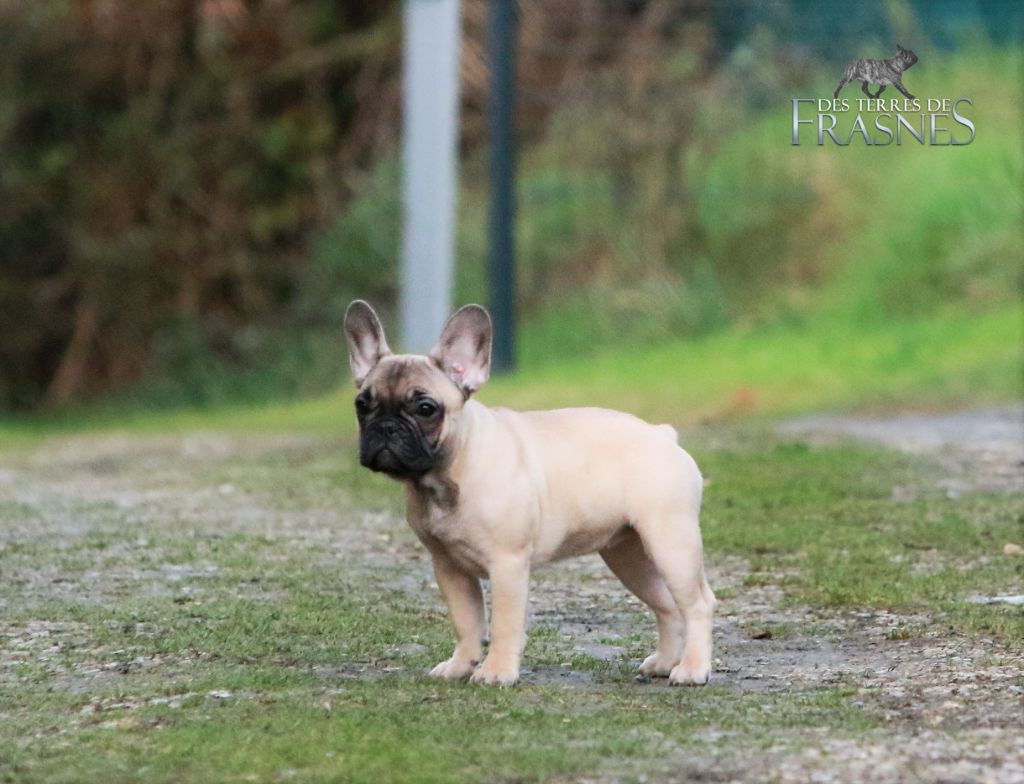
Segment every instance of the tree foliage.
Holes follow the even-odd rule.
[[[345,200],[343,172],[381,146],[381,119],[396,102],[393,73],[400,38],[395,3],[310,1],[246,3],[241,0],[40,0],[0,5],[5,40],[0,55],[0,407],[56,406],[141,377],[163,335],[186,329],[198,332],[201,341],[230,357],[240,324],[275,318],[292,295],[306,235]],[[374,102],[358,100],[366,92],[375,92]]]

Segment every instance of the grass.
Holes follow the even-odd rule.
[[[950,313],[863,326],[838,318],[736,329],[704,338],[667,340],[636,351],[610,350],[592,357],[571,359],[510,377],[493,379],[481,392],[482,401],[523,409],[578,405],[601,405],[631,411],[645,417],[683,423],[766,418],[823,410],[884,410],[904,407],[944,408],[1017,400],[1022,392],[1024,309],[1012,304],[981,314]],[[355,426],[348,385],[324,397],[255,406],[228,406],[213,409],[127,410],[112,408],[70,413],[62,417],[0,420],[0,437],[6,445],[30,444],[49,434],[90,430],[142,433],[188,432],[196,429],[232,432],[272,432],[293,431],[350,434]]]
[[[535,689],[514,694],[495,692],[470,697],[464,687],[424,683],[422,679],[392,678],[385,684],[356,684],[311,697],[308,689],[292,689],[262,700],[221,700],[200,696],[178,709],[156,706],[138,710],[115,730],[96,726],[81,733],[87,749],[70,769],[60,741],[45,750],[36,769],[56,771],[53,781],[76,781],[83,771],[104,771],[106,780],[260,780],[259,770],[305,781],[406,781],[410,782],[532,780],[554,773],[570,774],[592,768],[594,755],[622,761],[610,769],[624,775],[639,758],[658,756],[652,772],[669,773],[672,756],[681,761],[687,738],[709,726],[740,731],[763,747],[770,743],[766,729],[756,727],[770,710],[774,720],[797,729],[810,729],[822,721],[854,730],[875,725],[849,706],[847,689],[835,688],[811,695],[773,697],[752,707],[725,692],[682,695],[650,693],[639,711],[628,690],[586,691],[568,700],[555,689]],[[180,749],[184,754],[169,754],[162,749]]]
[[[1024,641],[1024,613],[1003,608],[964,606],[963,597],[1024,587],[1021,565],[1012,558],[999,555],[1003,543],[1018,541],[1024,533],[1024,520],[1017,497],[976,495],[954,502],[937,491],[907,503],[893,501],[893,488],[919,483],[921,466],[885,451],[853,447],[818,449],[799,441],[776,444],[771,450],[707,455],[702,468],[714,481],[703,510],[706,546],[712,551],[735,552],[750,557],[753,582],[783,585],[791,599],[817,607],[859,607],[898,608],[905,612],[942,610],[955,627],[967,633],[995,634],[1008,641]]]
[[[762,718],[768,710],[781,725],[804,730],[826,720],[835,729],[854,731],[877,725],[874,717],[849,705],[849,688],[826,689],[807,694],[775,695],[752,704],[727,688],[685,693],[613,685],[570,692],[554,687],[535,687],[514,691],[474,690],[406,675],[331,684],[311,674],[263,667],[258,678],[225,678],[229,664],[220,664],[217,673],[154,685],[143,676],[126,677],[134,696],[126,697],[122,686],[84,696],[52,693],[42,705],[50,715],[79,717],[73,734],[30,747],[33,755],[18,755],[10,769],[15,780],[77,781],[85,772],[111,780],[260,780],[297,774],[302,781],[424,781],[530,780],[553,774],[592,770],[595,755],[616,762],[622,772],[656,749],[661,757],[680,753],[700,730],[709,726],[737,732],[761,746],[771,742]],[[49,736],[55,727],[20,709],[21,734],[34,730]],[[177,701],[145,696],[177,694],[189,694]]]
[[[797,682],[763,692],[737,689],[737,674],[701,691],[633,683],[631,668],[653,643],[651,623],[639,608],[614,599],[594,612],[600,641],[621,645],[622,657],[604,663],[579,652],[565,618],[537,622],[525,658],[542,672],[580,673],[584,680],[539,679],[508,692],[437,683],[420,674],[450,650],[448,624],[421,550],[401,520],[397,487],[358,469],[350,436],[246,435],[176,439],[106,434],[50,440],[3,453],[5,467],[22,478],[20,497],[0,503],[4,578],[0,586],[0,781],[528,781],[583,777],[661,780],[710,769],[741,777],[755,760],[790,758],[821,737],[871,743],[913,725],[894,724],[871,680],[852,674],[836,682]],[[1024,643],[1024,616],[1015,608],[964,604],[971,593],[1024,592],[1020,560],[1000,553],[1004,541],[1018,541],[1024,525],[1016,498],[971,492],[953,500],[935,488],[936,466],[880,449],[779,442],[751,422],[729,431],[742,448],[714,446],[697,438],[691,446],[710,480],[702,523],[711,564],[741,559],[740,582],[721,591],[725,615],[758,587],[779,586],[782,609],[806,607],[825,617],[886,611],[904,619],[878,644],[898,646],[931,634],[929,646],[952,636],[1001,656]],[[805,650],[816,638],[813,624],[749,617],[743,635]],[[573,594],[581,577],[559,578],[557,568],[535,592],[541,603],[573,616],[590,602]],[[745,654],[729,644],[718,654],[734,665]],[[896,486],[918,488],[914,499],[893,500]],[[550,580],[569,592],[551,605]]]

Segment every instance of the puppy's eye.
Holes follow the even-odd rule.
[[[355,407],[357,414],[364,414],[368,412],[370,407],[368,402],[364,397],[359,397],[355,399]]]
[[[436,414],[439,409],[438,405],[431,401],[427,400],[423,400],[418,403],[415,410],[417,415],[423,418],[428,418]]]

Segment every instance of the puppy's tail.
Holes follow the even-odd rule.
[[[672,426],[668,424],[659,424],[654,427],[665,434],[675,442],[678,443],[679,436],[677,430]]]

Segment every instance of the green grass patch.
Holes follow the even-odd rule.
[[[765,723],[805,731],[827,721],[835,731],[849,733],[877,726],[880,718],[852,705],[849,690],[836,688],[795,695],[765,695],[752,703],[728,690],[685,691],[647,688],[607,685],[566,694],[555,687],[531,687],[508,692],[426,682],[420,678],[400,677],[372,683],[348,682],[314,692],[287,690],[274,694],[219,699],[203,696],[176,709],[151,705],[128,711],[112,707],[79,719],[72,738],[60,734],[16,751],[3,762],[8,780],[76,781],[101,774],[106,781],[236,781],[296,778],[303,781],[418,782],[538,781],[560,776],[577,776],[593,771],[595,759],[613,760],[609,772],[635,776],[636,770],[666,774],[683,764],[688,750],[706,744],[699,733],[712,725],[742,738],[756,749],[773,743]]]
[[[1021,541],[1024,525],[1018,498],[1012,495],[976,493],[955,500],[929,483],[929,469],[916,460],[887,451],[856,445],[819,448],[798,442],[778,444],[771,450],[697,455],[712,484],[705,496],[702,527],[708,553],[731,552],[748,556],[752,566],[744,585],[781,585],[790,600],[817,607],[889,609],[932,612],[963,632],[985,632],[1018,643],[1024,639],[1024,614],[1020,608],[964,604],[968,596],[1024,592],[1024,568],[1019,558],[1002,554],[1004,543]],[[923,488],[916,500],[898,500],[894,490],[907,487]]]
[[[954,312],[883,323],[823,317],[815,321],[736,329],[692,340],[678,339],[631,351],[611,351],[493,380],[479,394],[484,402],[524,409],[579,405],[601,405],[629,411],[654,420],[688,423],[772,417],[821,410],[935,408],[1002,402],[1022,397],[1024,308],[1010,304],[987,313],[967,315]],[[355,428],[351,388],[347,386],[323,398],[255,406],[224,407],[210,410],[132,411],[108,410],[56,418],[0,420],[0,437],[7,446],[30,445],[49,435],[86,430],[138,434],[179,433],[197,430],[262,433],[288,431],[350,435]]]

